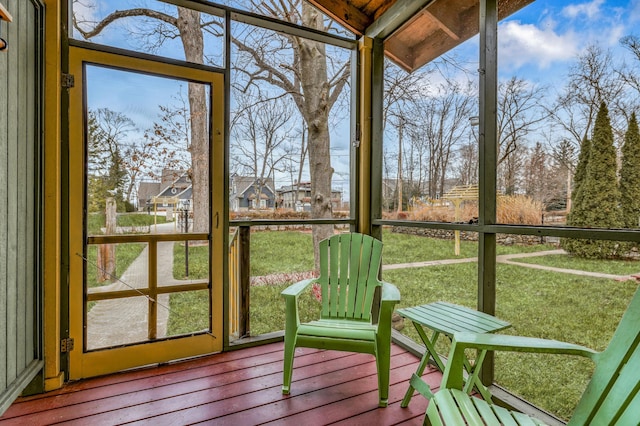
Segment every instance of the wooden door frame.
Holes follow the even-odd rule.
[[[211,271],[219,271],[225,268],[224,235],[224,226],[213,218],[222,216],[226,191],[224,187],[224,73],[183,65],[173,64],[81,47],[71,46],[69,53],[69,71],[75,78],[75,87],[69,90],[69,211],[70,223],[83,224],[85,175],[84,138],[85,97],[83,84],[85,64],[93,64],[134,72],[208,84],[211,88],[210,163],[210,193],[217,196],[211,199],[210,248]],[[69,380],[101,375],[136,367],[222,351],[223,347],[223,274],[211,272],[211,333],[180,337],[102,350],[84,352],[84,259],[77,253],[83,253],[86,242],[84,226],[69,226],[69,334],[74,340],[74,348],[69,354]]]

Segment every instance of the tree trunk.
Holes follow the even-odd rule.
[[[192,186],[193,232],[209,232],[209,145],[208,120],[210,115],[207,106],[205,85],[198,83],[188,83],[188,96],[190,111],[190,144],[189,149],[192,161],[190,175]],[[178,15],[177,26],[180,33],[186,60],[195,63],[203,63],[203,52],[204,48],[203,35],[200,26],[200,13],[196,11],[178,7]]]
[[[331,218],[332,214],[331,195],[332,197],[331,185],[333,170],[331,166],[329,124],[329,107],[328,103],[329,91],[325,46],[321,43],[305,39],[299,39],[300,45],[300,67],[301,83],[305,100],[303,114],[309,130],[309,139],[308,143],[311,187],[311,210],[312,218]],[[315,225],[313,229],[313,235],[314,255],[316,270],[319,268],[318,242],[333,235],[333,225]],[[303,25],[310,28],[322,29],[322,15],[304,1],[302,7],[302,13]]]

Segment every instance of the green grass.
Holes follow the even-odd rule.
[[[640,262],[636,260],[599,260],[578,258],[567,254],[559,254],[527,258],[513,259],[513,261],[524,263],[536,264],[560,268],[602,273],[617,275],[628,275],[640,273]]]
[[[193,333],[205,330],[209,330],[209,293],[206,289],[188,292],[176,293],[170,295],[170,314],[167,327],[167,335],[170,336]]]
[[[477,257],[478,249],[478,244],[474,241],[460,241],[460,255],[455,257],[455,245],[454,240],[447,240],[437,239],[421,236],[393,233],[385,229],[382,238],[384,244],[383,257],[383,264],[396,264],[426,261],[461,258],[459,259]],[[522,246],[511,245],[509,246],[497,246],[497,255],[533,252],[547,250],[555,248],[549,245],[539,244],[540,245]]]
[[[208,277],[209,269],[209,249],[208,245],[200,245],[198,241],[196,245],[192,245],[197,242],[191,242],[188,248],[189,264],[189,279],[205,279]],[[173,247],[174,257],[174,263],[173,274],[175,279],[183,279],[187,278],[186,275],[185,261],[186,257],[185,242],[176,242]]]
[[[251,276],[260,276],[277,273],[283,273],[300,272],[312,270],[314,264],[312,238],[311,233],[295,231],[268,231],[264,232],[253,232],[251,235],[251,250],[250,254],[251,264]]]
[[[602,351],[608,343],[638,285],[635,281],[620,282],[612,280],[588,278],[545,271],[537,271],[532,275],[529,269],[508,265],[498,265],[497,315],[511,322],[514,326],[505,333],[547,338],[577,343]],[[590,361],[574,357],[538,355],[521,355],[502,353],[497,355],[496,370],[496,381],[521,395],[526,399],[566,419],[570,417],[593,371]],[[549,389],[558,390],[550,393]]]
[[[116,264],[115,277],[121,277],[126,270],[140,254],[144,249],[147,244],[141,243],[122,243],[116,245],[116,249],[115,253],[116,259]],[[88,247],[86,266],[87,270],[87,278],[86,282],[87,288],[91,288],[110,284],[116,280],[114,279],[102,282],[98,282],[97,278],[98,274],[97,265],[97,256],[98,246],[94,245]]]
[[[549,338],[577,343],[600,350],[606,347],[628,303],[637,287],[635,282],[621,282],[542,271],[532,274],[529,269],[510,265],[497,265],[497,316],[512,323],[513,327],[501,333]],[[569,418],[592,373],[592,367],[589,361],[571,357],[499,353],[496,358],[496,381],[531,402],[565,418]],[[395,283],[399,288],[402,296],[401,307],[442,300],[476,308],[476,264],[462,264],[389,271],[384,272],[384,279]],[[403,333],[419,342],[417,334],[411,325],[406,324]],[[438,352],[446,355],[449,351],[444,339],[440,340]],[[548,392],[558,388],[561,392]]]
[[[454,241],[429,238],[420,236],[391,233],[385,230],[383,234],[382,240],[384,244],[383,255],[383,264],[395,264],[457,258],[454,254]],[[460,255],[458,258],[477,257],[477,242],[460,241]]]
[[[142,243],[128,243],[126,244],[117,244],[115,252],[116,262],[116,269],[114,275],[116,277],[121,277],[126,270],[140,254],[144,249],[146,245]],[[99,282],[98,279],[99,274],[97,260],[98,246],[92,245],[87,247],[87,255],[85,264],[86,270],[86,276],[85,285],[89,288],[99,287],[111,284],[117,280],[114,278]],[[87,313],[95,306],[96,302],[92,301],[87,303]]]
[[[117,226],[122,227],[136,227],[149,226],[155,223],[159,224],[166,223],[166,217],[158,215],[156,220],[155,215],[150,215],[146,213],[120,213],[117,215],[116,222]],[[101,228],[105,227],[106,220],[104,213],[92,213],[87,215],[87,230],[89,235],[101,235],[102,233]]]
[[[251,298],[250,319],[251,335],[257,335],[284,329],[285,319],[285,309],[284,302],[279,293],[290,284],[282,284],[280,285],[264,285],[251,287]],[[309,292],[304,292],[297,301],[302,322],[320,318],[319,317],[321,305]]]

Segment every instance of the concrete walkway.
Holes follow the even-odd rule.
[[[94,349],[146,341],[148,337],[148,308],[149,302],[146,296],[98,301],[87,314],[87,349]],[[141,253],[115,283],[90,289],[89,292],[94,293],[148,287],[148,246]],[[173,278],[173,252],[174,242],[159,242],[157,249],[157,266],[158,286],[165,286],[190,283],[190,280],[177,280]],[[169,315],[169,295],[160,295],[157,299],[157,337],[164,337],[167,333],[167,326]],[[174,227],[173,222],[150,227],[151,233],[174,233]]]

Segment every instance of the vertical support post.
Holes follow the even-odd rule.
[[[498,148],[497,133],[497,43],[498,39],[497,26],[498,21],[497,10],[497,0],[480,0],[479,29],[480,27],[479,77],[479,222],[478,301],[478,310],[492,315],[495,314],[496,290],[496,234],[484,232],[485,226],[496,224],[496,173]],[[482,367],[481,380],[487,386],[493,382],[494,376],[494,360],[493,353],[489,353]]]
[[[382,39],[374,38],[373,43],[371,74],[371,145],[370,149],[371,155],[371,161],[370,174],[366,178],[370,183],[370,216],[372,221],[382,217],[382,195],[383,163],[383,108],[384,86],[384,47]],[[378,239],[382,240],[382,227],[371,225],[371,235]]]
[[[240,300],[238,301],[240,312],[240,322],[238,326],[238,332],[240,338],[250,335],[250,260],[250,226],[239,226],[239,240],[239,266]]]
[[[44,15],[43,54],[47,66],[44,75],[44,92],[42,98],[44,103],[43,160],[43,216],[41,241],[42,245],[42,254],[47,253],[42,259],[42,275],[45,298],[43,304],[44,366],[44,391],[50,391],[61,387],[64,380],[64,370],[67,370],[67,359],[60,354],[59,345],[61,338],[68,337],[67,333],[69,312],[68,300],[67,269],[69,265],[68,234],[68,200],[61,190],[65,187],[68,174],[63,171],[68,162],[68,157],[64,152],[64,143],[69,139],[61,137],[63,132],[61,123],[66,122],[66,107],[68,103],[63,104],[63,91],[59,86],[63,58],[67,58],[67,52],[62,47],[61,16],[66,16],[66,2],[52,1],[45,1]]]
[[[460,231],[455,229],[454,234],[454,238],[455,242],[454,247],[454,252],[455,256],[460,256]],[[460,221],[461,211],[461,203],[464,201],[461,199],[453,199],[455,210],[455,220],[456,222]]]
[[[188,205],[182,210],[183,222],[183,228],[185,234],[189,232],[189,214]],[[189,240],[185,240],[185,277],[189,278]]]
[[[358,46],[360,59],[359,80],[360,87],[359,93],[360,115],[359,119],[360,135],[358,148],[359,152],[358,175],[358,216],[357,231],[364,234],[370,234],[371,230],[371,150],[372,110],[371,105],[372,57],[373,39],[365,36],[359,40]]]
[[[149,289],[148,310],[148,336],[149,340],[155,340],[157,337],[157,304],[156,302],[158,297],[157,288],[157,248],[158,240],[155,238],[151,238],[149,242],[148,251],[148,283]]]

